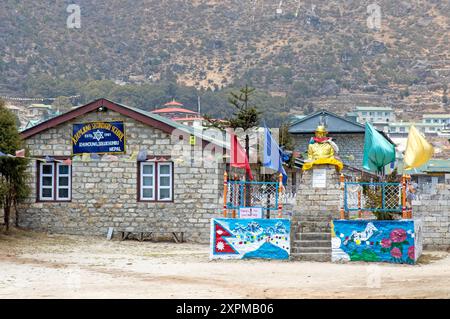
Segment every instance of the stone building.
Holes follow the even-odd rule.
[[[291,123],[289,133],[293,135],[296,145],[296,150],[303,152],[307,151],[309,141],[314,135],[315,130],[320,123],[324,123],[329,133],[328,136],[333,138],[333,140],[339,147],[339,155],[343,163],[351,167],[362,169],[365,131],[365,125],[354,122],[328,111],[323,110],[309,115]],[[380,131],[388,141],[394,144],[386,134]]]
[[[217,141],[199,135],[195,129],[143,110],[121,105],[102,98],[27,129],[21,133],[31,157],[39,158],[29,164],[31,194],[27,202],[20,207],[19,225],[26,228],[69,234],[106,235],[109,226],[119,230],[165,232],[183,232],[186,241],[207,242],[209,237],[209,223],[220,205],[225,164],[206,155],[206,149],[215,148],[219,159],[223,156],[224,146]],[[96,152],[75,154],[83,150],[96,150]],[[98,154],[105,153],[104,147],[117,154]]]

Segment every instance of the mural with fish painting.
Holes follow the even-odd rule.
[[[332,261],[358,261],[379,262],[402,263],[414,264],[420,256],[422,251],[422,220],[334,220],[331,224]]]
[[[223,218],[211,219],[211,236],[210,259],[232,259],[253,258],[276,259],[288,259],[290,252],[290,219],[245,219]]]

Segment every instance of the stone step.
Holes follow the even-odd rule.
[[[330,224],[330,220],[324,219],[301,219],[294,223],[295,225],[310,224],[321,224],[328,225]]]
[[[300,226],[294,231],[297,233],[311,233],[316,232],[323,233],[327,233],[331,232],[331,228],[329,226],[313,225],[302,225],[304,226]]]
[[[295,239],[298,240],[329,240],[331,243],[331,233],[327,232],[301,232],[295,234]]]
[[[315,216],[311,216],[309,217],[301,216],[297,216],[292,222],[292,224],[298,224],[306,222],[325,222],[329,223],[331,221],[335,219],[339,219],[339,216],[331,217],[330,217],[319,215]]]
[[[291,245],[294,247],[331,247],[331,240],[294,240],[293,244]]]
[[[322,253],[331,255],[331,247],[298,247],[295,246],[291,247],[291,252],[296,253]]]
[[[336,209],[332,208],[334,209],[330,209],[330,211],[317,211],[303,212],[299,212],[294,215],[300,220],[301,219],[305,220],[312,219],[321,219],[323,220],[332,218],[336,213],[339,213],[339,209],[340,208]]]
[[[295,252],[290,254],[290,257],[292,260],[305,261],[328,262],[331,262],[331,254],[327,253],[313,253],[307,252],[309,253],[295,253]]]
[[[298,221],[300,222],[293,223],[294,227],[314,226],[326,227],[330,227],[330,222],[326,220],[301,220],[303,221]]]

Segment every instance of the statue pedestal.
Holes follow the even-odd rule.
[[[292,250],[291,257],[298,260],[319,261],[331,261],[331,229],[330,224],[331,220],[340,218],[340,199],[342,195],[342,191],[340,188],[340,174],[336,169],[334,165],[314,165],[312,169],[304,171],[300,182],[298,188],[295,205],[291,221],[292,228],[291,235]]]
[[[308,218],[328,220],[339,219],[340,215],[339,211],[340,207],[340,199],[343,194],[340,188],[340,173],[337,172],[334,165],[314,165],[312,169],[304,171],[298,189],[296,201],[296,206],[294,210],[294,215],[300,219]]]

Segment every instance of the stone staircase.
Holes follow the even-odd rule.
[[[309,217],[293,223],[292,224],[293,237],[291,241],[291,260],[312,261],[317,261],[324,262],[331,261],[331,230],[329,222],[327,219],[316,217]]]
[[[318,165],[313,169],[302,172],[301,180],[298,184],[298,190],[291,220],[291,260],[331,262],[331,232],[330,221],[339,217],[340,197],[342,191],[340,188],[340,174],[336,172],[336,168],[332,165]],[[313,178],[315,168],[326,170],[326,187],[314,187]]]

